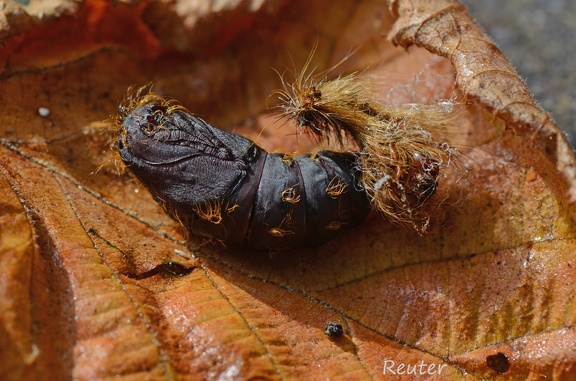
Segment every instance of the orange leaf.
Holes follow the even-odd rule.
[[[536,105],[512,67],[456,1],[394,1],[339,1],[338,6],[302,1],[220,1],[113,2],[88,0],[81,4],[62,0],[59,8],[38,10],[36,2],[4,9],[2,62],[0,136],[0,297],[0,379],[100,379],[120,376],[129,379],[471,379],[574,379],[576,323],[575,161],[570,146],[546,113]],[[104,127],[129,87],[154,83],[154,91],[177,99],[209,122],[253,138],[269,150],[309,150],[311,143],[295,136],[293,126],[279,126],[266,110],[276,101],[268,95],[281,84],[272,67],[282,72],[302,68],[316,37],[320,43],[313,62],[320,70],[335,65],[352,49],[359,49],[331,74],[362,71],[380,85],[383,103],[429,103],[452,98],[459,109],[457,136],[463,156],[442,179],[437,197],[444,197],[436,228],[421,238],[376,216],[322,247],[272,255],[205,244],[170,219],[128,172],[118,174],[113,134]],[[323,333],[328,321],[343,325],[345,335],[331,338]]]

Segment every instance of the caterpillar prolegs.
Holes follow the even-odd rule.
[[[342,143],[348,136],[356,144],[357,152],[320,151],[314,154],[288,155],[267,152],[250,140],[239,135],[223,131],[194,116],[181,106],[151,93],[131,100],[127,106],[120,106],[118,148],[123,161],[170,215],[182,223],[191,233],[213,239],[232,246],[247,246],[258,249],[281,250],[318,246],[334,237],[344,228],[360,224],[373,206],[390,220],[406,225],[421,233],[427,229],[429,218],[422,206],[436,191],[441,170],[457,151],[434,136],[434,129],[450,122],[445,112],[419,107],[391,108],[375,103],[366,83],[361,83],[354,74],[331,81],[306,77],[278,92],[284,115],[293,120],[302,128],[324,140],[334,135]]]

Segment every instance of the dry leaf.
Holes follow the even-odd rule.
[[[116,1],[88,0],[82,3],[62,1],[42,10],[39,0],[26,5],[7,3],[2,20],[0,166],[3,199],[0,203],[0,380],[39,379],[99,379],[117,377],[128,379],[390,379],[391,371],[420,373],[391,376],[399,379],[576,379],[576,342],[574,158],[564,136],[538,106],[506,60],[456,1],[340,1],[337,6],[303,1]],[[461,102],[458,136],[465,149],[460,168],[449,173],[438,193],[445,198],[438,228],[421,238],[376,216],[321,248],[270,256],[202,244],[193,236],[188,243],[182,229],[169,218],[129,173],[118,174],[112,134],[103,127],[130,86],[155,82],[155,91],[176,98],[211,123],[257,138],[263,146],[280,150],[307,149],[288,126],[280,128],[265,116],[270,92],[279,86],[277,70],[302,66],[317,36],[320,44],[314,59],[319,69],[329,68],[357,47],[358,51],[333,73],[365,70],[382,84],[383,103],[430,103],[449,97]],[[344,325],[344,336],[334,339],[322,333],[328,321]]]

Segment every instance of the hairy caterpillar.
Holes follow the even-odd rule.
[[[368,83],[352,74],[329,81],[310,74],[298,77],[294,83],[277,91],[283,116],[294,121],[299,127],[324,141],[334,136],[343,146],[348,137],[356,144],[356,152],[321,151],[312,155],[269,154],[250,140],[238,135],[219,130],[191,114],[181,106],[151,93],[129,99],[128,105],[120,106],[118,146],[121,158],[171,216],[181,222],[190,232],[234,246],[248,246],[260,249],[283,250],[320,245],[333,237],[344,227],[357,225],[365,219],[372,205],[388,219],[409,226],[421,234],[429,227],[429,215],[423,207],[425,203],[436,191],[441,170],[458,152],[443,140],[438,132],[452,125],[451,114],[437,106],[409,106],[398,108],[384,106],[376,101]]]
[[[423,208],[425,202],[435,193],[441,168],[447,165],[451,158],[458,155],[458,151],[447,144],[441,134],[452,125],[452,114],[440,106],[410,105],[398,108],[385,106],[376,101],[377,96],[370,91],[371,84],[361,79],[355,73],[332,80],[310,74],[304,75],[311,59],[310,55],[301,76],[292,84],[287,84],[282,77],[284,89],[275,91],[281,102],[280,107],[284,116],[294,121],[298,126],[321,140],[327,140],[333,135],[343,146],[346,138],[351,138],[359,150],[361,172],[360,183],[367,193],[372,204],[389,220],[411,227],[421,234],[429,227],[429,215]]]
[[[268,153],[247,138],[215,128],[188,112],[181,106],[151,93],[131,100],[129,104],[120,107],[118,145],[120,156],[128,167],[172,217],[178,220],[192,233],[237,246],[244,245],[259,249],[282,250],[320,245],[333,237],[345,227],[357,225],[364,220],[370,209],[367,194],[358,181],[360,158],[357,154],[328,151],[296,156]]]

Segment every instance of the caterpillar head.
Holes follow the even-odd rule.
[[[255,159],[262,151],[253,142],[240,136],[222,131],[208,124],[201,119],[189,113],[181,106],[175,105],[153,94],[149,94],[134,101],[128,106],[121,106],[119,118],[118,149],[123,161],[160,203],[166,207],[172,204],[191,205],[203,204],[210,200],[221,199],[230,194],[246,175],[250,161]]]

